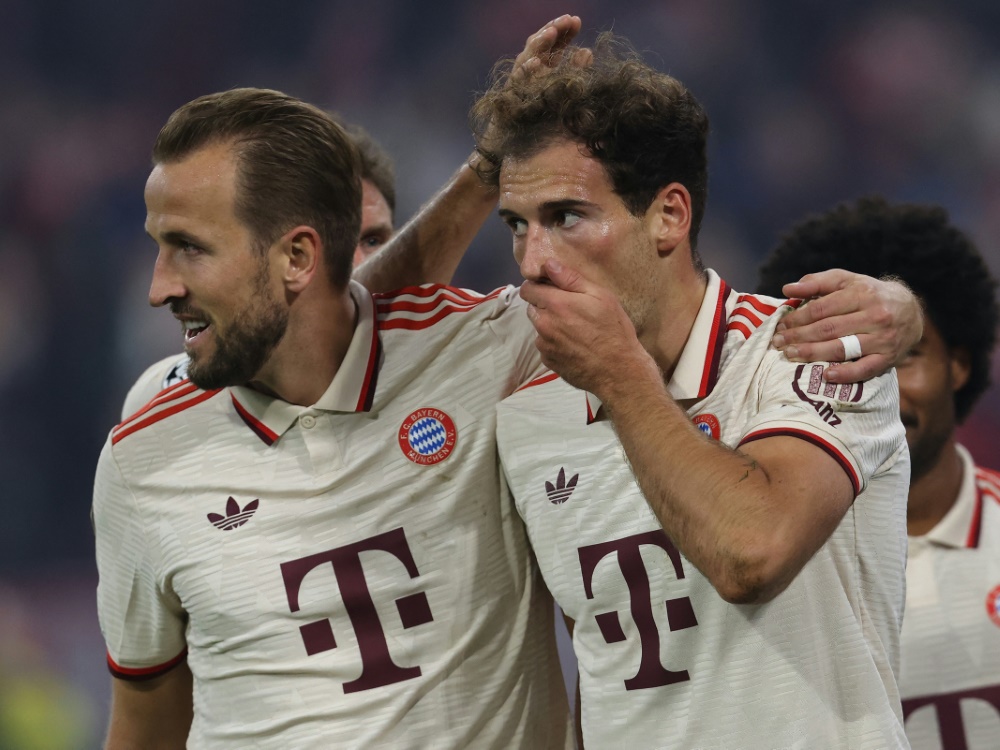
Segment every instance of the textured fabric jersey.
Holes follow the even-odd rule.
[[[975,466],[966,449],[958,445],[965,471],[958,499],[942,520],[927,535],[909,538],[906,607],[901,636],[902,656],[900,687],[907,734],[914,749],[994,750],[1000,746],[1000,473]]]
[[[495,408],[500,399],[540,370],[531,328],[517,293],[510,287],[485,297],[447,287],[419,287],[376,298],[352,284],[360,320],[343,364],[326,392],[313,407],[294,406],[243,387],[205,392],[182,380],[112,431],[99,462],[94,501],[101,623],[112,673],[125,680],[157,675],[186,657],[195,678],[195,716],[188,744],[193,748],[561,748],[571,746],[565,695],[553,641],[552,608],[529,551],[525,531],[509,499],[496,459]]]
[[[548,587],[574,624],[574,645],[580,667],[584,738],[587,749],[702,748],[893,748],[905,746],[897,681],[906,548],[905,514],[908,462],[894,372],[856,386],[833,386],[822,380],[822,364],[793,364],[768,346],[775,326],[787,307],[777,300],[736,294],[711,272],[708,291],[668,389],[705,433],[732,447],[770,436],[795,436],[821,447],[841,464],[856,489],[856,499],[835,531],[784,592],[765,605],[735,605],[725,602],[701,573],[677,551],[641,494],[610,422],[601,418],[597,400],[549,374],[514,394],[498,407],[498,442],[505,471]]]
[[[187,368],[189,360],[186,354],[174,354],[157,362],[146,369],[132,386],[126,396],[122,411],[122,421],[126,420],[142,408],[162,391],[187,379]]]

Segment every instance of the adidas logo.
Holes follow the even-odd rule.
[[[545,482],[546,494],[549,500],[554,504],[561,504],[567,501],[577,485],[579,474],[575,474],[567,483],[564,468],[560,468],[555,485],[547,481]]]
[[[255,512],[259,505],[259,498],[250,502],[241,510],[238,503],[233,497],[229,497],[226,506],[226,515],[224,516],[214,513],[207,514],[208,520],[219,529],[228,531],[239,527],[247,523]]]

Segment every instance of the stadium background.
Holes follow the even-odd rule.
[[[645,2],[520,0],[499,1],[305,0],[271,4],[260,0],[176,0],[170,3],[119,3],[106,0],[4,0],[0,16],[0,446],[0,748],[65,750],[98,747],[107,709],[108,681],[93,600],[96,581],[89,516],[93,467],[128,387],[145,366],[182,346],[176,321],[145,303],[155,248],[144,235],[142,191],[154,134],[172,110],[196,95],[240,85],[275,87],[336,111],[368,128],[396,158],[400,224],[451,172],[472,149],[464,114],[496,58],[518,52],[526,35],[565,11],[583,17],[586,42],[608,27],[630,38],[647,59],[686,82],[706,105],[712,119],[710,200],[701,245],[703,258],[739,289],[753,289],[757,263],[789,223],[841,200],[879,191],[892,199],[941,203],[976,241],[997,274],[1000,270],[1000,5],[993,0],[940,3],[839,1],[836,12],[819,0],[658,0]],[[493,219],[461,266],[457,284],[482,289],[517,280],[506,229]],[[993,388],[961,434],[980,463],[1000,468],[1000,390]]]

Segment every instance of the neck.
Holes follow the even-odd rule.
[[[688,261],[680,268],[678,273],[671,273],[663,285],[663,292],[658,297],[657,313],[653,317],[653,323],[644,330],[640,338],[642,344],[652,356],[663,373],[665,382],[669,382],[689,338],[707,289],[707,274],[696,270]]]
[[[250,383],[250,387],[290,403],[305,406],[315,404],[327,389],[339,370],[351,342],[358,319],[357,306],[347,287],[341,292],[330,293],[318,300],[301,299],[292,304],[288,328],[285,335],[255,379]]]
[[[909,536],[921,536],[927,533],[941,521],[957,500],[963,478],[963,465],[952,435],[947,441],[930,469],[910,485],[907,510],[907,528]]]

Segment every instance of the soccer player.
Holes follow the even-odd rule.
[[[353,257],[353,264],[356,268],[387,242],[394,233],[395,191],[395,175],[392,159],[382,146],[360,125],[345,124],[341,122],[357,149],[361,162],[362,190],[362,213],[360,238]]]
[[[362,195],[360,238],[352,256],[355,269],[386,243],[394,235],[395,189],[395,174],[391,158],[382,146],[361,126],[346,123],[338,117],[334,117],[338,124],[342,126],[357,149],[360,160]],[[183,353],[169,356],[149,367],[129,390],[122,409],[122,420],[126,419],[136,412],[160,391],[186,379],[189,360]],[[442,276],[443,283],[451,279],[455,267],[449,266],[436,273],[431,273],[427,283],[438,281],[433,276]]]
[[[289,107],[301,116],[339,152],[345,147],[316,110],[272,92],[249,91],[209,97],[182,108],[165,128],[147,189],[148,229],[160,248],[150,301],[170,305],[185,322],[193,381],[169,388],[114,430],[102,455],[95,494],[101,617],[115,679],[110,745],[159,741],[190,746],[409,743],[443,746],[551,747],[566,744],[565,707],[551,645],[551,626],[522,533],[497,474],[491,401],[495,402],[538,368],[519,298],[508,289],[485,296],[435,286],[372,299],[357,285],[340,288],[325,267],[346,269],[346,250],[347,222],[336,237],[324,227],[350,200],[343,165],[317,153],[258,164],[250,133],[212,130],[244,121],[223,106],[232,96],[263,97],[259,116]],[[396,249],[421,246],[421,257],[380,253],[373,266],[403,274],[439,272],[454,260],[448,248],[463,248],[497,198],[465,167],[393,244]],[[572,24],[563,16],[530,40],[525,53],[550,50]],[[252,180],[262,166],[297,170],[313,164],[303,180]],[[303,194],[261,193],[263,186],[299,184]],[[268,143],[284,143],[289,134],[265,131]]]
[[[477,141],[500,191],[500,215],[510,228],[542,360],[555,371],[515,393],[499,407],[498,440],[503,467],[548,587],[574,626],[573,640],[579,662],[584,742],[589,747],[885,748],[906,746],[896,680],[906,552],[905,515],[908,461],[893,372],[854,385],[830,383],[824,363],[792,362],[768,343],[793,304],[737,292],[702,264],[695,244],[705,205],[707,116],[680,81],[652,69],[605,37],[587,67],[562,62],[544,77],[500,76],[473,109]]]
[[[951,224],[945,211],[939,207],[889,203],[874,196],[843,205],[798,224],[784,236],[761,270],[761,292],[779,291],[783,282],[832,265],[869,275],[893,275],[903,280],[920,298],[924,312],[923,338],[898,368],[900,411],[913,464],[907,511],[909,541],[905,615],[902,628],[900,688],[907,735],[914,749],[1000,747],[1000,474],[975,465],[969,453],[955,440],[954,428],[964,420],[989,383],[989,369],[998,320],[997,283],[969,238]]]
[[[496,460],[495,405],[540,370],[523,304],[512,287],[485,296],[433,286],[375,298],[349,276],[360,223],[361,184],[357,153],[342,129],[324,112],[275,91],[239,89],[196,99],[175,112],[158,136],[146,192],[146,229],[158,248],[149,302],[170,308],[183,327],[191,381],[172,386],[111,432],[98,464],[93,510],[99,571],[98,608],[114,677],[108,747],[351,747],[390,746],[563,748],[571,745],[565,693],[552,640],[552,609],[532,563],[524,531],[503,490]]]

